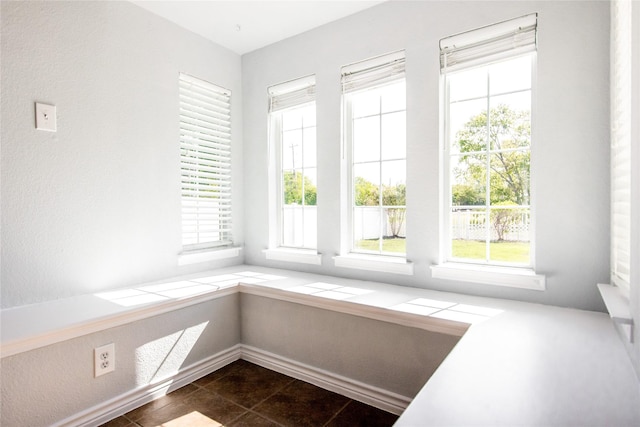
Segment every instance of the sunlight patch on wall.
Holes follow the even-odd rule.
[[[207,321],[152,341],[137,348],[135,352],[136,376],[136,384],[140,386],[154,383],[162,379],[170,377],[178,373],[184,362],[209,322]]]

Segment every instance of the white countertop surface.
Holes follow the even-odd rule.
[[[470,328],[398,420],[396,427],[412,426],[640,426],[640,384],[629,359],[610,319],[606,314],[532,304],[509,302],[504,312]]]

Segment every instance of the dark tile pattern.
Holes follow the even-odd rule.
[[[301,427],[305,426],[350,427],[358,426],[377,427],[391,426],[397,420],[397,416],[337,394],[242,360],[238,360],[194,382],[107,423],[102,427],[153,427],[158,426],[177,427],[196,422],[197,426],[208,427],[224,426],[231,427]]]

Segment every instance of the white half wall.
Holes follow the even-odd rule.
[[[245,263],[426,288],[596,310],[605,310],[595,284],[609,279],[609,3],[605,1],[552,2],[548,1],[391,1],[245,55],[242,59],[243,80],[244,150],[248,153],[244,165],[245,235]],[[546,275],[547,290],[543,292],[433,279],[428,268],[439,261],[439,189],[439,39],[447,36],[538,11],[538,33],[537,76],[533,117],[532,180],[535,222],[535,267],[537,273]],[[407,257],[415,266],[413,277],[335,267],[332,258],[339,253],[343,230],[340,223],[341,157],[340,68],[348,64],[400,49],[406,50],[407,108]],[[267,86],[279,83],[315,73],[317,82],[318,250],[323,256],[321,267],[267,260],[261,250],[268,248],[267,127]]]
[[[242,244],[242,156],[241,65],[240,56],[128,2],[98,1],[94,2],[2,1],[1,66],[1,194],[2,308],[11,307],[115,288],[240,263],[243,257],[179,267],[180,237],[180,182],[178,136],[178,72],[184,72],[232,90],[233,175],[235,240]],[[57,106],[57,133],[35,130],[34,116],[35,101]]]
[[[3,426],[49,426],[66,419],[77,420],[79,416],[92,408],[104,409],[107,402],[122,396],[135,396],[136,392],[166,381],[191,366],[209,360],[212,356],[237,346],[241,337],[239,294],[232,294],[178,310],[3,358],[1,362],[2,378],[1,409]],[[115,343],[115,371],[94,379],[93,349],[109,343]],[[120,403],[125,406],[131,404],[127,399],[120,399]]]

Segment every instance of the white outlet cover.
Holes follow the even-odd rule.
[[[115,346],[113,342],[109,344],[105,345],[94,349],[94,377],[97,377],[115,370]]]
[[[57,128],[56,121],[57,121],[56,114],[56,107],[53,105],[44,104],[40,103],[35,103],[36,119],[36,129],[45,131],[56,132]]]

